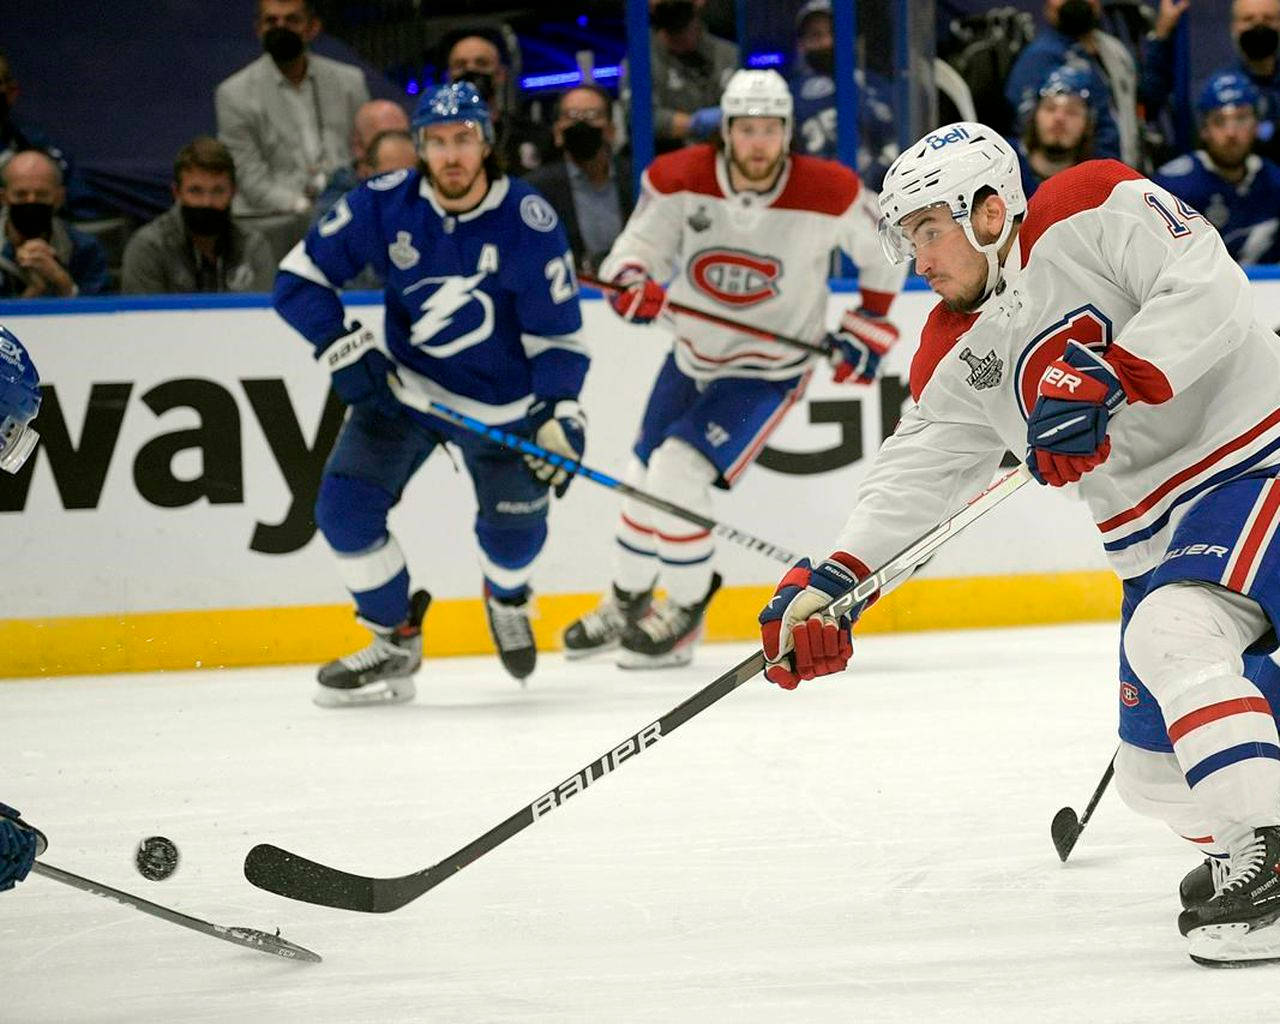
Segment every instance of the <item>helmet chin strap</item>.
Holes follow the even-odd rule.
[[[1000,278],[1001,265],[999,257],[999,252],[1011,234],[1014,219],[1006,215],[999,237],[992,243],[985,245],[978,243],[970,220],[963,223],[963,228],[971,244],[985,256],[987,264],[987,276],[985,286],[979,304],[985,301],[993,292]]]

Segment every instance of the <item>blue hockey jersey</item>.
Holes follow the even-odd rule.
[[[1161,167],[1153,180],[1198,211],[1219,230],[1231,256],[1241,265],[1280,262],[1280,165],[1257,155],[1247,157],[1245,177],[1236,185],[1217,174],[1207,154],[1201,150],[1177,158]]]
[[[888,100],[893,86],[882,76],[858,70],[857,77],[860,114],[859,125],[858,174],[871,190],[878,191],[889,167],[898,154],[897,126]],[[798,151],[828,159],[836,159],[838,134],[835,101],[835,82],[831,76],[813,70],[801,61],[797,73],[787,82],[794,98],[794,117]]]
[[[281,262],[273,300],[279,314],[318,348],[348,330],[337,286],[370,263],[385,281],[385,345],[405,386],[494,426],[521,420],[533,400],[577,397],[590,359],[577,334],[582,325],[576,277],[565,232],[550,204],[532,188],[508,176],[497,179],[477,207],[460,215],[445,212],[428,184],[416,170],[400,170],[374,178],[343,197]]]

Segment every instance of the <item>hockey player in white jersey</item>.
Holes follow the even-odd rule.
[[[1194,959],[1213,966],[1280,958],[1280,745],[1273,710],[1280,709],[1280,694],[1262,656],[1275,647],[1280,605],[1280,352],[1270,331],[1255,319],[1249,285],[1210,223],[1168,192],[1116,161],[1091,161],[1053,176],[1025,203],[1013,150],[986,126],[964,122],[934,131],[897,158],[884,181],[881,233],[888,252],[915,265],[942,300],[927,321],[911,371],[912,406],[875,458],[831,556],[819,564],[794,566],[760,617],[770,680],[784,687],[845,668],[851,653],[850,620],[833,621],[821,607],[988,484],[1005,450],[1026,451],[1029,468],[1042,484],[1073,487],[1093,515],[1112,566],[1124,582],[1120,683],[1120,738],[1115,777],[1122,796],[1135,810],[1164,820],[1181,835],[1229,856],[1229,872],[1215,894],[1186,908],[1178,921]]]
[[[898,333],[886,315],[906,273],[885,261],[877,242],[875,200],[853,172],[831,161],[788,153],[793,121],[792,98],[783,79],[775,71],[739,71],[729,80],[722,99],[724,152],[709,144],[658,157],[645,173],[638,206],[601,267],[601,277],[623,287],[611,302],[626,320],[647,324],[661,315],[667,297],[790,336],[823,338],[830,251],[841,247],[860,267],[861,305],[848,311],[828,341],[836,358],[835,379],[869,382]],[[727,490],[737,481],[802,393],[812,371],[813,356],[685,315],[673,314],[674,344],[651,390],[626,480],[673,502],[710,515],[713,486]],[[620,646],[623,667],[659,667],[689,662],[707,604],[721,581],[712,566],[713,543],[709,532],[630,500],[624,504],[618,530],[612,595],[566,630],[563,643],[570,658]],[[652,589],[659,579],[668,591],[665,604],[652,604]]]

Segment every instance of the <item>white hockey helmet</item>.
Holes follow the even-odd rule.
[[[783,149],[789,149],[792,132],[794,104],[792,96],[784,78],[773,69],[743,69],[734,72],[727,83],[721,98],[721,131],[727,143],[730,121],[736,117],[776,117],[783,120],[785,140]]]
[[[928,207],[946,205],[974,248],[986,255],[989,269],[986,294],[994,288],[998,275],[998,251],[1008,238],[1015,218],[1025,213],[1027,207],[1017,155],[1009,143],[994,130],[977,122],[957,122],[932,131],[897,157],[886,174],[879,199],[881,212],[880,239],[885,255],[892,263],[904,263],[914,257],[914,245],[901,229],[901,221],[911,214]],[[994,242],[984,245],[977,240],[970,220],[976,193],[985,188],[993,189],[1006,204],[1007,212],[1002,232]]]

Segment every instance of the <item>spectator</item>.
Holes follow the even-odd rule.
[[[35,125],[19,122],[13,114],[20,94],[20,87],[7,55],[0,51],[0,169],[15,154],[24,150],[33,149],[45,151],[58,163],[67,197],[63,209],[63,215],[75,221],[101,217],[109,212],[83,180],[75,168],[70,157],[52,142],[46,133]]]
[[[1043,181],[1052,175],[1089,159],[1092,155],[1094,116],[1090,103],[1090,86],[1093,76],[1082,68],[1064,66],[1052,71],[1038,92],[1038,99],[1022,138],[1012,142],[1019,159],[1024,193],[1029,199]]]
[[[418,159],[417,149],[412,136],[408,130],[388,130],[379,133],[371,140],[367,150],[367,162],[370,169],[370,177],[397,170],[414,168]]]
[[[355,113],[351,141],[353,160],[334,171],[316,202],[313,220],[322,217],[338,199],[374,173],[382,173],[371,169],[368,153],[373,138],[388,132],[398,131],[411,141],[408,116],[398,104],[388,100],[376,99],[363,104]]]
[[[652,33],[650,42],[653,110],[656,150],[660,153],[679,148],[689,142],[706,139],[718,130],[720,120],[719,99],[730,77],[739,64],[738,47],[709,33],[702,19],[706,0],[649,0]]]
[[[236,187],[235,165],[227,148],[217,140],[202,135],[180,150],[175,160],[172,190],[176,205],[133,234],[124,250],[122,292],[131,293],[270,292],[276,264],[265,238],[234,223],[230,214]]]
[[[495,135],[495,147],[508,173],[520,176],[554,158],[554,145],[551,133],[546,126],[523,116],[516,108],[515,99],[517,84],[512,79],[505,50],[500,37],[486,29],[472,28],[453,32],[446,39],[444,45],[446,71],[449,81],[470,81],[490,109]]]
[[[0,172],[4,204],[0,212],[0,237],[0,297],[45,298],[100,294],[107,290],[108,273],[105,252],[97,239],[67,224],[58,214],[66,198],[60,168],[54,158],[39,150],[26,150],[13,155]]]
[[[256,30],[266,52],[218,85],[215,96],[218,135],[233,155],[239,184],[233,208],[235,215],[257,217],[278,258],[300,239],[309,224],[314,203],[333,170],[351,162],[351,134],[357,109],[370,98],[361,69],[310,53],[308,47],[322,29],[310,0],[258,0]]]
[[[1066,64],[1090,71],[1095,79],[1090,85],[1095,123],[1095,155],[1116,158],[1136,167],[1140,158],[1136,97],[1136,70],[1132,55],[1120,40],[1099,29],[1100,0],[1045,0],[1044,13],[1047,24],[1019,54],[1006,83],[1005,96],[1016,112],[1016,123],[1021,133],[1038,99],[1038,89],[1053,69]]]
[[[1215,72],[1235,71],[1247,75],[1259,93],[1257,108],[1258,128],[1254,151],[1273,160],[1280,160],[1280,61],[1276,58],[1280,45],[1280,0],[1234,0],[1231,6],[1230,33],[1239,54],[1238,61]],[[1157,114],[1173,90],[1174,64],[1172,38],[1177,25],[1189,5],[1189,0],[1160,0],[1157,20],[1143,47],[1143,69],[1140,93],[1150,119]]]
[[[544,195],[563,221],[577,268],[594,275],[630,215],[633,206],[629,161],[617,161],[613,150],[616,132],[612,116],[612,99],[606,91],[595,85],[583,85],[566,91],[558,101],[552,133],[565,159],[545,165],[529,174],[525,180]]]
[[[1220,73],[1211,78],[1196,101],[1200,120],[1201,148],[1163,165],[1153,179],[1212,223],[1220,232],[1231,256],[1243,265],[1280,262],[1280,165],[1251,152],[1258,128],[1259,92],[1247,75],[1238,71]]]
[[[830,0],[807,0],[797,12],[796,25],[799,54],[796,70],[788,84],[795,101],[796,148],[810,155],[836,159],[838,134],[835,101],[833,20]],[[858,68],[856,74],[860,110],[858,174],[869,187],[878,190],[886,172],[898,153],[897,128],[892,109],[887,100],[892,86],[881,75]]]

